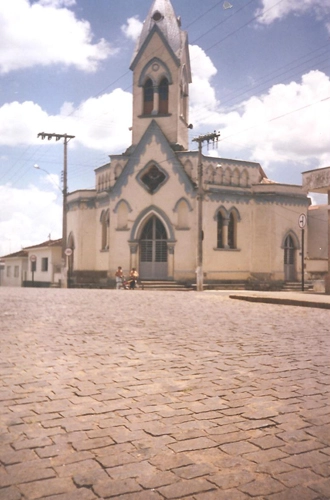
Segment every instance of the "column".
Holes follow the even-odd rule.
[[[169,243],[168,241],[167,245],[168,253],[168,278],[170,279],[174,279],[174,248],[175,244],[173,243]]]

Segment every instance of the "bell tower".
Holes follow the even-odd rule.
[[[133,72],[133,146],[139,142],[152,120],[156,120],[174,150],[188,150],[188,140],[189,83],[191,83],[191,74],[187,32],[181,30],[181,21],[176,16],[170,0],[154,0],[143,26],[142,31],[137,43],[130,68]]]

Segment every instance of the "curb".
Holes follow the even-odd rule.
[[[266,297],[256,296],[229,295],[229,298],[239,300],[262,303],[266,303],[283,305],[304,307],[308,307],[326,309],[330,309],[330,303],[322,302],[317,302],[291,299]]]

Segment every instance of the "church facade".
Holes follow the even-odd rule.
[[[191,74],[187,33],[181,29],[180,19],[176,17],[170,0],[154,0],[143,26],[130,66],[133,73],[133,104],[132,145],[122,154],[110,155],[110,163],[95,169],[95,189],[74,191],[67,196],[67,246],[73,250],[68,259],[69,273],[77,280],[113,279],[118,265],[126,271],[133,267],[137,269],[142,280],[173,280],[190,283],[196,282],[198,235],[198,164],[202,161],[203,215],[202,223],[203,269],[206,282],[246,280],[251,277],[273,280],[296,280],[301,272],[299,254],[301,242],[298,218],[301,213],[307,213],[309,201],[301,186],[279,184],[269,180],[259,163],[206,156],[199,157],[199,152],[189,150],[189,89]]]

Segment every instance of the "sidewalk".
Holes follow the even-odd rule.
[[[330,309],[330,295],[320,294],[322,293],[300,292],[270,292],[248,291],[236,292],[229,292],[229,297],[232,299],[254,302],[258,302],[294,306],[328,309]]]

